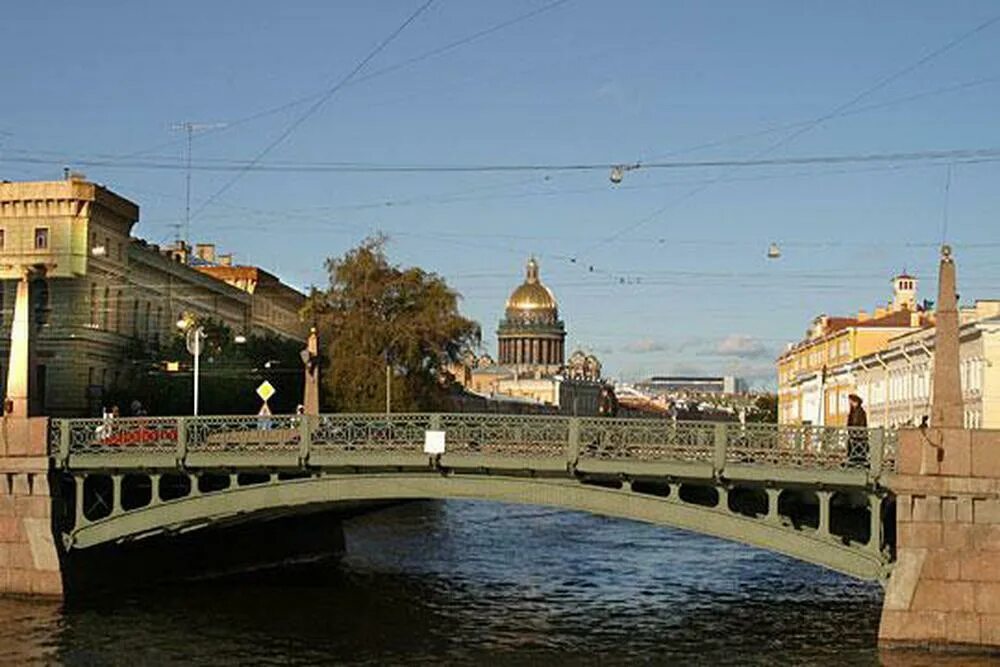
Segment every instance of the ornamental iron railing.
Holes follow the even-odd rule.
[[[427,431],[444,431],[446,455],[481,456],[493,459],[564,459],[567,471],[584,461],[708,464],[719,474],[731,466],[826,471],[868,470],[873,478],[896,470],[897,436],[893,430],[855,428],[638,419],[460,413],[456,414],[351,414],[242,416],[157,417],[50,420],[50,453],[60,467],[74,467],[74,461],[141,461],[143,455],[166,457],[181,465],[201,455],[237,454],[246,462],[264,454],[291,455],[298,465],[308,465],[310,456],[350,454],[361,462],[366,454],[390,455],[423,455]]]

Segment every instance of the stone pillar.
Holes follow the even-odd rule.
[[[303,360],[305,368],[305,382],[303,400],[304,413],[310,415],[319,415],[319,364],[318,341],[316,329],[311,327],[306,347],[303,351]]]
[[[961,384],[959,347],[960,343],[958,334],[959,322],[956,286],[956,270],[949,246],[943,246],[939,269],[939,286],[936,313],[932,412],[930,423],[933,427],[952,428],[961,428],[964,423],[964,406]]]
[[[991,651],[1000,651],[1000,430],[962,430],[963,412],[958,359],[958,317],[955,290],[955,268],[947,246],[942,250],[934,366],[934,385],[931,428],[901,431],[896,474],[889,478],[888,486],[896,495],[897,525],[896,562],[886,590],[878,641],[887,646],[907,645]]]
[[[885,595],[879,637],[881,643],[1000,650],[1000,431],[979,431],[933,428],[904,430],[900,435],[899,471],[889,482],[897,502],[897,538],[896,561]]]
[[[49,464],[46,447],[47,437],[47,419],[4,417],[0,423],[0,594],[48,596],[59,597],[63,595],[63,583],[59,558],[53,531],[53,496],[49,483]]]

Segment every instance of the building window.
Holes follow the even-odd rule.
[[[98,289],[96,283],[91,283],[90,288],[90,325],[95,328],[99,325],[98,318]],[[93,382],[89,383],[93,385]]]
[[[0,250],[3,250],[5,247],[5,231],[4,229],[0,229]]]
[[[37,250],[47,250],[49,247],[49,228],[40,227],[35,229],[34,236],[34,248]]]

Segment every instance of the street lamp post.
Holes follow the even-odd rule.
[[[386,379],[386,394],[385,398],[386,410],[387,415],[391,414],[391,365],[387,362],[385,367]]]
[[[205,338],[204,328],[200,325],[196,325],[192,318],[188,317],[183,317],[177,321],[177,328],[186,333],[186,348],[193,357],[193,416],[199,415],[199,391],[200,369],[200,357],[203,347],[203,342]]]

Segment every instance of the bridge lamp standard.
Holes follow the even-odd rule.
[[[204,328],[196,323],[194,317],[189,314],[184,314],[176,323],[177,329],[185,334],[186,348],[193,357],[193,416],[199,416],[199,389],[200,367],[200,357],[203,347],[205,336]]]

